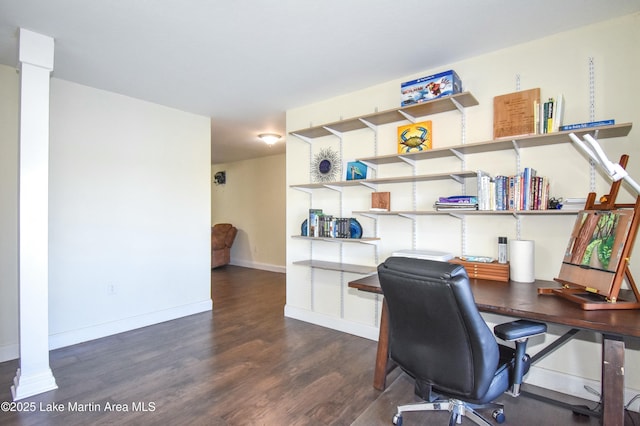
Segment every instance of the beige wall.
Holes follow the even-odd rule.
[[[285,155],[276,155],[256,159],[213,165],[211,169],[212,176],[219,171],[226,171],[226,185],[212,185],[211,224],[228,222],[235,225],[239,231],[231,251],[231,263],[237,265],[283,272],[285,267],[286,240],[285,235]]]
[[[18,340],[18,326],[17,322],[18,310],[18,255],[17,251],[18,237],[18,209],[17,205],[18,195],[18,119],[19,79],[15,69],[0,65],[0,135],[0,361],[15,357]]]
[[[337,120],[398,107],[400,103],[400,82],[454,68],[462,79],[464,88],[478,99],[480,105],[466,109],[466,133],[462,132],[461,114],[455,111],[424,118],[433,121],[434,147],[453,146],[465,142],[479,142],[492,140],[493,96],[516,91],[517,75],[522,89],[540,87],[543,99],[565,93],[565,123],[589,122],[589,57],[594,58],[595,120],[615,118],[617,123],[634,122],[634,127],[628,137],[602,140],[605,152],[616,161],[622,152],[631,155],[628,169],[635,180],[640,181],[640,111],[637,107],[640,85],[637,75],[640,70],[640,14],[625,17],[555,35],[510,48],[429,69],[369,88],[287,111],[287,132]],[[308,258],[371,265],[375,265],[397,249],[443,249],[460,256],[463,250],[460,221],[456,218],[425,216],[412,220],[401,217],[385,217],[377,220],[359,216],[366,236],[376,235],[382,239],[375,247],[360,247],[356,244],[335,244],[289,239],[287,245],[287,315],[374,338],[379,320],[380,299],[348,289],[346,283],[361,276],[294,265],[294,261]],[[287,149],[287,185],[309,183],[310,159],[322,148],[331,147],[348,158],[395,154],[396,129],[402,122],[378,127],[377,134],[369,129],[345,133],[341,141],[333,135],[315,139],[311,145],[291,136]],[[551,177],[551,195],[558,197],[585,197],[590,189],[590,170],[588,162],[570,143],[521,150],[521,167],[535,167],[539,175]],[[538,383],[572,393],[584,392],[582,383],[598,386],[600,370],[600,346],[587,340],[575,342],[545,359],[537,371]],[[535,239],[536,278],[551,279],[558,275],[562,257],[575,216],[523,217],[519,231],[521,239]],[[367,210],[370,206],[370,189],[346,187],[342,193],[326,190],[314,191],[312,195],[289,188],[287,194],[287,235],[296,234],[309,206],[348,216],[352,210]],[[497,236],[505,235],[511,240],[517,237],[518,230],[514,218],[484,216],[466,219],[466,254],[497,256]],[[516,156],[513,151],[466,156],[465,170],[482,169],[494,175],[516,173]],[[456,182],[437,181],[417,184],[418,210],[429,210],[438,195],[453,195],[462,188]],[[393,184],[377,189],[391,191],[391,209],[411,209],[412,184]],[[460,170],[461,162],[454,158],[421,161],[416,168],[417,175]],[[381,167],[376,172],[378,177],[412,175],[409,165],[400,164]],[[632,389],[640,389],[640,371],[629,369],[625,384]],[[597,172],[595,178],[597,194],[605,193],[610,183]],[[639,365],[640,351],[627,350],[627,366]],[[636,277],[640,276],[640,262],[631,261],[631,268]],[[625,187],[618,200],[632,200],[633,196]],[[552,327],[552,336],[564,330]],[[473,179],[468,193],[475,193]]]

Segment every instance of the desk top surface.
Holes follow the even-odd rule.
[[[470,279],[471,287],[479,311],[492,313],[553,323],[615,335],[640,337],[640,310],[584,310],[575,303],[554,295],[539,295],[536,289],[547,287],[559,287],[558,282],[537,280],[533,283],[505,282],[475,279]],[[377,273],[348,283],[350,287],[369,292],[382,294]]]

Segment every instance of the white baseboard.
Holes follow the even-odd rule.
[[[16,342],[15,344],[9,344],[11,345],[0,346],[0,362],[3,362],[19,358],[19,346]]]
[[[599,401],[599,397],[588,391],[584,388],[587,386],[601,394],[601,385],[599,381],[589,379],[566,374],[559,372],[539,367],[532,366],[529,371],[525,379],[525,383],[562,393],[597,402]],[[640,394],[640,390],[629,388],[625,388],[623,402],[627,403],[636,395]],[[638,411],[640,407],[640,401],[633,403],[629,408],[634,411]]]
[[[587,391],[584,386],[588,386],[600,393],[600,382],[538,367],[532,366],[524,382],[543,388],[597,402],[598,397]],[[284,313],[286,317],[296,319],[339,331],[376,341],[378,340],[379,332],[378,328],[348,321],[288,305],[285,305]],[[640,390],[625,388],[624,402],[628,402],[636,395],[640,394]],[[640,407],[640,400],[629,408],[637,412]]]
[[[283,266],[256,262],[248,260],[237,259],[233,259],[230,263],[232,265],[245,267],[255,269],[265,270],[268,271],[282,273],[286,273],[286,266]]]
[[[597,391],[600,392],[600,382],[585,378],[574,376],[543,368],[533,365],[530,369],[525,379],[525,383],[566,394],[597,402],[599,398],[585,389],[585,385]]]
[[[176,319],[195,314],[212,310],[212,301],[209,299],[203,301],[149,313],[133,317],[125,318],[111,322],[51,335],[49,337],[49,347],[51,350],[76,344],[124,332]]]
[[[305,309],[294,307],[290,305],[285,305],[284,312],[285,317],[296,319],[339,331],[376,341],[378,340],[379,331],[377,327],[352,322],[327,315],[310,311]]]

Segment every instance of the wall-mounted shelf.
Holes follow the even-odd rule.
[[[310,237],[298,235],[294,235],[292,238],[309,240],[319,241],[323,241],[335,243],[355,243],[370,244],[380,240],[380,238],[371,237],[355,238],[340,238]]]
[[[412,119],[415,120],[419,117],[450,111],[464,107],[468,107],[478,105],[478,102],[472,94],[468,92],[461,93],[410,106],[397,108],[346,119],[335,122],[293,131],[290,134],[304,138],[312,139],[331,135],[335,132],[340,133],[362,129],[369,127],[369,124],[375,126]]]
[[[580,137],[590,134],[599,139],[623,137],[628,135],[632,127],[631,123],[604,126],[537,135],[519,136],[481,142],[469,143],[417,152],[357,158],[372,168],[385,164],[404,163],[411,165],[415,173],[416,162],[420,160],[453,157],[463,160],[465,155],[511,150],[519,155],[520,149],[554,145],[564,143],[572,143],[568,133],[574,133]],[[298,130],[289,133],[310,144],[316,138],[333,135],[341,137],[342,133],[368,128],[377,132],[377,126],[405,121],[415,122],[421,117],[456,110],[463,112],[464,108],[477,105],[478,101],[469,92],[465,92],[419,104],[382,111]],[[460,171],[446,173],[387,177],[371,179],[301,184],[291,185],[290,188],[313,194],[313,190],[328,189],[341,192],[344,187],[365,186],[375,190],[379,184],[386,184],[434,181],[451,179],[464,184],[464,179],[476,177],[477,171]],[[529,210],[507,211],[477,210],[369,211],[352,211],[352,213],[375,219],[382,216],[396,216],[414,219],[414,241],[416,236],[415,223],[416,216],[448,216],[458,218],[473,216],[507,216],[515,218],[518,223],[521,216],[577,215],[575,210]],[[313,260],[304,260],[293,263],[313,268],[366,274],[376,272],[374,267]],[[379,238],[350,239],[309,237],[297,235],[291,238],[336,243],[376,244]],[[464,225],[462,249],[464,254]]]
[[[298,184],[289,186],[292,188],[302,190],[309,190],[326,188],[328,189],[339,190],[340,188],[352,186],[364,186],[373,187],[379,184],[384,184],[429,181],[452,179],[459,182],[466,178],[476,177],[477,172],[471,171],[462,171],[458,172],[453,172],[413,176],[406,176],[382,178],[357,180],[320,183]]]
[[[360,265],[343,263],[322,261],[318,260],[303,260],[301,261],[295,261],[292,263],[296,265],[307,266],[313,268],[335,271],[340,271],[361,274],[369,274],[377,272],[377,267],[373,266]]]
[[[395,163],[439,158],[491,152],[506,150],[513,150],[564,143],[572,143],[568,133],[574,133],[581,138],[586,134],[590,134],[599,139],[611,138],[627,136],[632,128],[631,122],[613,125],[596,127],[570,131],[566,131],[537,135],[514,137],[496,140],[459,145],[404,154],[394,154],[382,156],[357,158],[358,161],[374,165]]]
[[[460,216],[464,215],[466,216],[481,215],[512,216],[516,217],[521,216],[567,215],[576,215],[579,211],[571,210],[515,210],[511,211],[497,210],[464,210],[453,210],[439,211],[433,210],[411,211],[371,211],[367,210],[361,211],[354,211],[351,213],[366,216],[402,216],[406,217],[415,216],[430,216],[441,215]]]

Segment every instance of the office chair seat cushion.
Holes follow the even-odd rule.
[[[510,347],[499,345],[500,357],[499,366],[485,394],[479,399],[474,399],[470,398],[466,395],[458,394],[450,390],[444,391],[433,386],[433,394],[431,394],[429,384],[416,379],[416,395],[427,401],[432,402],[438,399],[457,398],[475,404],[484,404],[493,401],[510,388],[512,379],[509,375],[513,373],[513,367],[515,351]],[[527,355],[524,365],[524,374],[529,371],[530,363],[530,359]]]

